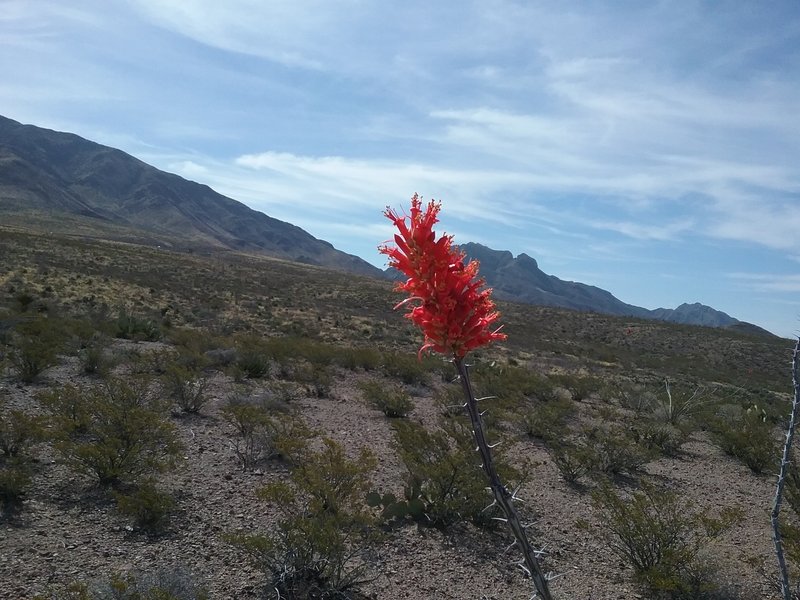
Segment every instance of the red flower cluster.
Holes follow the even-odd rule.
[[[431,200],[423,210],[421,198],[416,194],[411,198],[411,216],[401,216],[387,207],[385,214],[394,224],[400,232],[393,237],[397,246],[382,245],[378,251],[389,256],[389,264],[406,275],[407,281],[398,285],[396,289],[407,293],[409,297],[394,308],[400,307],[410,302],[417,302],[405,316],[422,329],[425,337],[420,353],[431,350],[463,359],[467,352],[496,340],[506,339],[506,335],[490,327],[499,316],[490,297],[491,289],[482,289],[485,280],[477,278],[478,262],[473,260],[464,265],[464,254],[452,247],[452,236],[444,235],[437,240],[432,226],[438,222],[439,204]]]

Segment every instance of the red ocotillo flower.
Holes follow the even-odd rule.
[[[410,215],[400,215],[388,207],[384,213],[399,230],[394,236],[395,246],[382,245],[378,250],[389,257],[389,265],[399,270],[408,278],[405,283],[399,283],[396,289],[407,293],[409,297],[396,306],[411,305],[406,317],[420,327],[424,334],[424,342],[419,353],[429,350],[452,355],[459,360],[468,352],[496,340],[506,339],[506,335],[499,332],[499,328],[492,329],[492,325],[500,316],[490,298],[491,290],[483,288],[484,280],[477,277],[479,263],[473,260],[464,265],[465,254],[452,246],[452,236],[444,235],[437,240],[432,226],[438,222],[440,203],[430,200],[424,210],[421,198],[416,193],[411,200]]]

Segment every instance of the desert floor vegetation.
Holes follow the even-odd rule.
[[[395,312],[391,284],[303,265],[234,253],[194,254],[81,238],[0,229],[0,598],[135,598],[278,598],[367,598],[529,598],[531,586],[504,551],[511,539],[482,508],[491,504],[468,435],[451,364],[432,356],[417,361],[418,335]],[[500,304],[508,341],[471,354],[474,383],[486,414],[491,442],[499,442],[499,465],[524,501],[518,507],[537,546],[545,546],[544,568],[558,575],[550,586],[555,599],[678,598],[780,598],[769,520],[782,432],[790,408],[792,340],[522,305]],[[789,541],[800,525],[796,488],[784,511]],[[797,553],[788,553],[791,570],[797,578]]]

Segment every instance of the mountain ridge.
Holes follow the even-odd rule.
[[[386,278],[387,274],[357,256],[344,253],[293,224],[275,219],[215,191],[210,187],[158,169],[118,149],[105,146],[73,134],[26,125],[0,115],[0,214],[5,225],[37,223],[47,230],[190,250],[201,249],[249,252],[370,276]],[[732,328],[751,334],[773,335],[765,330],[699,303],[685,303],[674,309],[660,308],[651,310],[625,303],[600,287],[565,281],[541,271],[536,260],[524,253],[514,257],[510,251],[491,249],[474,242],[460,245],[468,257],[481,261],[481,271],[498,299],[685,324]]]
[[[620,316],[627,316],[671,322],[679,324],[729,328],[744,332],[773,336],[771,332],[752,324],[740,321],[723,312],[698,302],[682,304],[674,309],[662,308],[648,309],[623,302],[604,289],[579,282],[565,281],[543,272],[535,259],[523,253],[515,257],[508,250],[494,250],[483,245],[471,242],[458,245],[468,259],[477,259],[481,265],[481,274],[498,299],[596,312]]]
[[[360,258],[337,250],[328,242],[316,238],[295,225],[276,219],[216,192],[210,187],[158,169],[120,150],[96,143],[71,133],[60,132],[28,125],[0,116],[0,211],[7,220],[13,216],[19,221],[29,215],[43,220],[49,216],[68,215],[74,218],[89,220],[99,229],[112,232],[120,228],[129,228],[151,237],[151,242],[167,246],[184,245],[258,253],[365,275],[380,276],[381,271]],[[59,218],[50,221],[50,226],[59,227]]]

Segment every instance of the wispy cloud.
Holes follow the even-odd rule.
[[[800,273],[796,274],[783,274],[749,273],[738,272],[728,274],[728,277],[755,291],[762,292],[793,293],[800,292]],[[800,300],[791,301],[795,306],[800,307]]]
[[[381,207],[405,203],[413,192],[445,200],[445,229],[497,247],[532,253],[569,273],[601,272],[634,292],[651,273],[643,265],[662,264],[664,277],[686,277],[685,287],[706,291],[712,302],[716,285],[794,290],[794,279],[761,280],[724,277],[726,258],[736,255],[741,273],[773,273],[800,257],[800,109],[800,12],[793,1],[777,0],[754,10],[744,2],[583,3],[579,11],[551,1],[488,0],[480,3],[408,1],[400,3],[234,0],[213,4],[200,0],[130,0],[124,3],[5,0],[0,16],[0,51],[5,85],[0,86],[0,104],[7,116],[83,135],[124,149],[158,166],[198,180],[275,217],[294,222],[352,252],[374,252],[368,238],[382,232]]]

